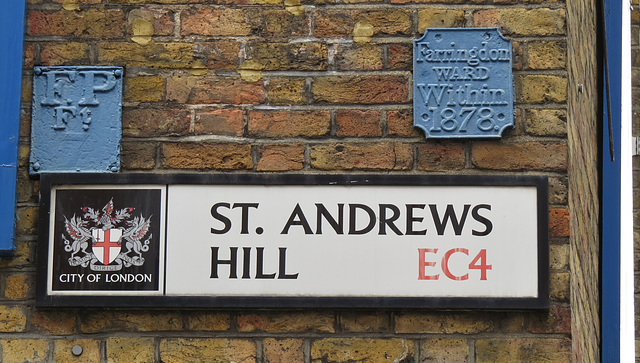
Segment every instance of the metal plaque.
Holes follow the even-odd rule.
[[[511,41],[503,37],[497,28],[455,28],[449,29],[435,28],[426,30],[424,35],[419,39],[414,41],[414,90],[414,126],[423,129],[427,138],[499,138],[505,129],[513,126],[513,98],[512,51]]]
[[[454,308],[548,308],[548,189],[546,176],[447,176],[186,174],[41,174],[41,229],[38,255],[37,304],[51,306],[265,307]]]
[[[121,115],[122,84],[123,72],[121,67],[35,67],[34,72],[33,86],[30,170],[31,175],[46,172],[118,172],[120,167]]]

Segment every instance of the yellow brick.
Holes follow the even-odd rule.
[[[516,93],[519,101],[525,103],[537,103],[554,102],[559,103],[566,102],[567,96],[567,78],[551,75],[526,75],[524,76],[515,77]]]
[[[12,306],[0,305],[0,331],[5,333],[10,332],[21,332],[25,330],[27,318],[25,313],[22,307],[18,306]]]
[[[434,339],[426,339],[421,342],[420,363],[444,363],[467,362],[469,357],[469,345],[467,341],[463,339],[449,339],[438,338]]]
[[[157,102],[162,100],[164,93],[164,78],[157,76],[141,76],[139,77],[127,77],[124,81],[124,99],[128,101],[139,102]]]
[[[160,358],[162,362],[167,363],[210,362],[223,362],[252,363],[256,361],[257,350],[255,344],[249,340],[229,339],[206,339],[165,339],[160,342]]]
[[[0,346],[2,346],[2,362],[30,362],[37,363],[41,362],[44,363],[48,361],[47,356],[48,355],[49,343],[45,340],[31,340],[26,339],[22,340],[0,340]]]
[[[476,363],[500,363],[523,362],[545,362],[562,363],[571,361],[571,341],[562,339],[538,339],[523,338],[519,339],[481,339],[476,342]]]
[[[91,363],[100,361],[100,343],[98,340],[82,339],[77,339],[73,340],[55,340],[54,347],[53,357],[56,362],[66,362]],[[75,345],[82,347],[82,351],[81,355],[77,356],[72,353],[72,350]]]
[[[30,297],[32,292],[31,286],[34,286],[33,280],[33,276],[22,273],[23,274],[13,274],[6,277],[5,284],[5,288],[4,297],[11,299],[24,299]]]
[[[430,9],[420,10],[418,13],[418,21],[419,33],[423,34],[426,28],[457,27],[460,27],[464,25],[465,19],[465,15],[464,10],[439,9],[431,8]]]
[[[312,363],[329,362],[380,362],[387,361],[392,362],[409,361],[413,361],[414,351],[414,345],[412,341],[401,339],[369,339],[347,338],[333,338],[315,341],[311,348],[311,359]]]
[[[153,338],[141,338],[119,337],[112,337],[107,339],[106,344],[106,350],[107,362],[112,363],[125,362],[138,363],[155,362],[155,347]]]
[[[125,311],[100,311],[84,314],[81,318],[81,331],[85,333],[93,333],[115,331],[136,331],[141,332],[156,331],[179,330],[183,327],[181,314],[175,313],[151,312],[135,311],[131,312]]]

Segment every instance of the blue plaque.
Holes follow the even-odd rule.
[[[503,37],[497,28],[436,28],[427,30],[420,39],[414,40],[413,77],[414,125],[424,130],[427,138],[500,138],[505,128],[513,126],[513,95],[512,50],[511,41]]]
[[[34,68],[32,111],[30,174],[46,172],[118,172],[120,167],[121,115],[122,83],[123,72],[121,67],[38,67]]]

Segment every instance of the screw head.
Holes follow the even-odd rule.
[[[72,349],[72,354],[75,356],[80,356],[82,354],[83,350],[83,348],[79,345],[74,345]]]

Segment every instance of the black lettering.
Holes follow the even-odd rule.
[[[374,211],[369,207],[365,205],[361,204],[349,204],[349,234],[359,235],[368,233],[375,227],[376,221],[376,217]],[[369,218],[369,222],[367,226],[361,230],[357,230],[356,221],[357,208],[363,210],[368,214]]]
[[[425,219],[422,217],[413,217],[413,209],[424,209],[426,205],[424,204],[407,204],[406,207],[407,212],[406,225],[406,235],[426,235],[427,229],[415,231],[413,229],[413,222],[421,222]]]
[[[464,225],[470,206],[465,204],[462,216],[459,221],[455,213],[455,210],[452,204],[448,204],[444,215],[442,219],[439,218],[439,214],[437,210],[437,206],[433,204],[429,205],[432,215],[433,219],[438,235],[443,235],[445,231],[448,220],[450,220],[454,230],[455,235],[461,235]]]
[[[211,207],[211,213],[212,217],[224,224],[224,228],[219,230],[212,227],[210,232],[213,234],[224,234],[228,232],[231,228],[232,224],[230,219],[222,214],[218,213],[217,209],[220,207],[230,208],[230,204],[225,202],[220,202],[222,203],[217,203]]]
[[[250,268],[251,264],[250,263],[251,251],[252,247],[243,247],[243,272],[242,279],[250,279]]]
[[[231,255],[229,260],[218,260],[218,253],[219,247],[211,247],[212,254],[211,267],[211,273],[210,278],[218,278],[218,264],[229,264],[230,268],[229,278],[237,278],[236,268],[237,266],[237,247],[230,247],[230,253]]]
[[[297,204],[293,211],[288,220],[281,233],[282,234],[288,234],[289,228],[293,225],[299,225],[303,227],[305,231],[305,234],[313,234],[313,232],[299,204]]]
[[[242,211],[242,219],[241,234],[247,234],[249,233],[248,228],[248,224],[249,226],[248,220],[249,208],[255,208],[257,209],[259,204],[257,203],[234,203],[233,208],[241,207]]]
[[[398,235],[402,235],[403,234],[397,227],[394,223],[400,216],[400,211],[398,207],[394,205],[390,204],[380,204],[379,207],[380,216],[379,225],[379,235],[386,235],[386,228],[387,226],[394,232]],[[387,209],[390,209],[393,213],[392,217],[387,218],[386,213]]]
[[[264,271],[264,247],[256,247],[257,253],[256,278],[257,279],[275,279],[275,273],[269,274],[265,274]]]
[[[322,234],[322,216],[329,223],[336,233],[340,235],[344,233],[343,231],[344,219],[344,204],[338,204],[338,220],[337,222],[324,206],[320,203],[316,203],[317,217],[316,234]]]
[[[297,279],[299,274],[300,273],[290,274],[286,274],[286,248],[280,246],[279,251],[279,268],[278,279]]]
[[[485,217],[480,215],[478,211],[481,209],[491,210],[491,206],[487,204],[481,204],[476,206],[472,210],[472,217],[477,221],[485,225],[485,231],[480,231],[472,230],[472,234],[475,236],[485,236],[491,233],[493,226],[491,221]]]

